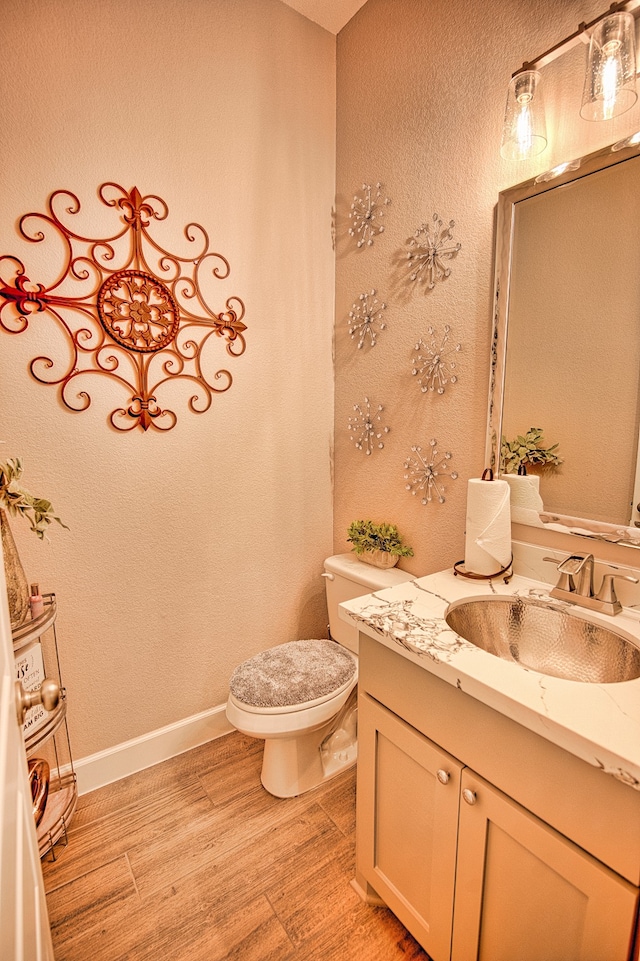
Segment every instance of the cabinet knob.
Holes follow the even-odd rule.
[[[477,796],[475,792],[467,788],[462,791],[462,795],[463,799],[467,804],[471,805],[475,805],[477,801]]]
[[[450,773],[442,769],[438,769],[436,777],[441,784],[447,784],[450,779]]]
[[[19,725],[23,724],[26,713],[33,706],[41,704],[48,713],[56,708],[60,700],[61,691],[57,681],[46,677],[38,688],[27,692],[20,681],[15,681],[15,690],[16,712]]]

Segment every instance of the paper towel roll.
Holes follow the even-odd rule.
[[[508,482],[511,492],[511,508],[525,508],[540,511],[544,509],[543,501],[539,493],[540,477],[533,475],[525,475],[507,474],[501,476]]]
[[[484,575],[491,575],[508,566],[511,560],[510,486],[505,480],[482,480],[478,478],[468,480],[465,544],[465,567],[468,572]]]

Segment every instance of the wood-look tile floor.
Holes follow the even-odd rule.
[[[69,830],[69,845],[57,845],[55,862],[44,860],[43,867],[56,961],[220,961],[227,958],[242,961],[428,961],[428,956],[389,910],[364,905],[350,884],[354,871],[355,777],[354,768],[300,797],[283,801],[270,796],[259,783],[263,743],[236,732],[82,797]]]

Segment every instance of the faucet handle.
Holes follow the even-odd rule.
[[[619,578],[637,584],[639,580],[632,576],[622,574],[608,573],[603,576],[602,584],[596,598],[597,600],[615,605],[619,605],[615,590],[614,579]]]
[[[573,576],[577,576],[575,587],[576,592],[584,597],[594,597],[593,573],[594,559],[593,554],[584,554],[576,553],[569,556],[558,566],[558,570],[561,575],[566,574]]]
[[[562,569],[563,565],[567,559],[563,561],[558,562],[557,558],[545,556],[542,561],[550,562],[555,564],[560,576],[556,585],[556,589],[568,592],[575,592],[575,584],[573,579],[572,572],[567,571]]]

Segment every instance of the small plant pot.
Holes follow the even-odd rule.
[[[388,552],[377,550],[372,551],[366,551],[357,555],[358,559],[373,566],[383,569],[388,569],[392,568],[399,562],[399,555],[393,555]]]

